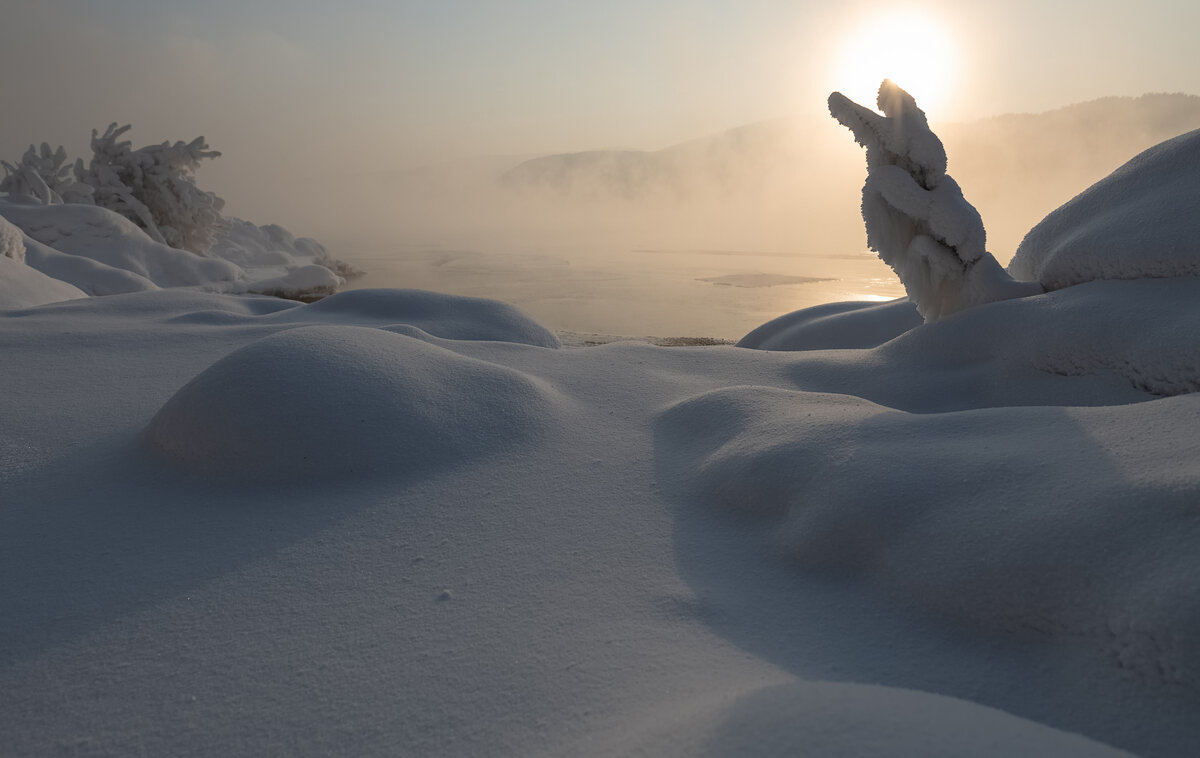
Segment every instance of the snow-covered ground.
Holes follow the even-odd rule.
[[[27,285],[5,288],[0,306],[29,306],[89,295],[110,295],[179,287],[234,293],[259,293],[293,297],[323,296],[346,284],[343,275],[352,271],[314,240],[295,237],[277,225],[259,226],[241,219],[225,218],[219,223],[220,234],[204,256],[155,241],[134,223],[112,211],[96,205],[67,203],[41,204],[22,196],[0,199],[0,256],[26,265],[18,275]],[[73,292],[61,287],[69,284]]]
[[[0,741],[6,755],[647,755],[1193,756],[1200,737],[1200,377],[1200,227],[1173,202],[1196,188],[1171,172],[1200,152],[1200,131],[1155,148],[1050,217],[1023,244],[1018,265],[1049,292],[972,306],[925,324],[910,303],[832,305],[791,314],[755,330],[740,346],[665,348],[635,341],[572,349],[525,314],[499,302],[409,290],[348,290],[311,304],[166,285],[162,257],[130,246],[38,240],[21,219],[0,225],[0,351]],[[110,261],[146,261],[141,290],[88,298],[86,277],[67,285],[30,266],[35,242],[67,255]],[[1088,259],[1080,239],[1113,240]],[[1125,265],[1144,249],[1160,257],[1142,268]]]

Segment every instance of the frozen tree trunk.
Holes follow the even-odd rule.
[[[958,185],[946,172],[947,158],[942,142],[929,128],[924,112],[918,108],[912,96],[886,79],[880,87],[877,104],[884,116],[858,105],[836,91],[829,98],[829,109],[834,118],[852,131],[857,142],[866,148],[868,175],[864,185],[862,210],[869,246],[895,271],[926,323],[977,304],[1042,293],[1041,284],[1013,280],[985,248],[985,232],[979,212],[965,200]]]

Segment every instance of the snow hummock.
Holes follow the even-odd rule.
[[[619,754],[635,756],[740,756],[765,755],[846,756],[857,758],[889,758],[895,756],[920,756],[924,758],[968,758],[974,756],[1016,756],[1049,755],[1060,757],[1114,758],[1131,755],[1079,736],[1057,731],[1006,713],[959,700],[911,690],[865,684],[804,682],[768,686],[711,709],[695,709],[650,736],[639,734],[620,746]]]
[[[157,242],[130,220],[102,206],[68,203],[41,204],[23,196],[0,201],[0,216],[23,237],[23,250],[16,259],[48,276],[74,285],[88,295],[113,295],[161,288],[190,287],[214,291],[267,294],[285,297],[315,298],[331,294],[345,284],[345,277],[358,272],[333,258],[319,243],[308,238],[297,238],[276,225],[261,226],[229,216],[221,220],[219,235],[206,256]],[[0,299],[0,307],[28,305],[31,295],[22,300]],[[17,245],[11,232],[4,243],[8,248]]]
[[[1037,296],[989,303],[923,326],[903,303],[880,308],[911,327],[877,346],[775,352],[731,347],[663,348],[636,342],[550,350],[527,317],[497,302],[408,291],[348,291],[313,303],[168,289],[65,302],[0,314],[0,418],[0,573],[21,578],[0,587],[0,741],[15,754],[46,754],[77,743],[98,754],[239,754],[430,755],[663,755],[788,753],[962,755],[1189,755],[1200,734],[1195,694],[1200,678],[1197,530],[1200,361],[1191,337],[1200,325],[1200,278],[1093,282]]]
[[[204,258],[188,251],[174,248],[153,240],[131,221],[116,213],[100,206],[77,204],[59,204],[39,205],[0,201],[0,214],[35,241],[62,253],[87,258],[110,267],[128,271],[149,280],[159,287],[193,286],[235,281],[242,272],[234,263],[214,258]]]
[[[405,472],[415,476],[466,463],[498,449],[513,449],[534,438],[551,413],[554,393],[534,379],[506,367],[466,357],[416,338],[364,327],[313,326],[281,332],[241,348],[207,368],[174,395],[155,416],[147,430],[148,442],[167,457],[193,470],[223,479],[247,477],[278,486],[282,483]]]
[[[24,263],[26,258],[25,247],[21,230],[0,216],[0,257],[4,257],[19,263]]]
[[[25,308],[55,302],[85,297],[86,293],[70,284],[50,277],[8,256],[0,256],[0,307],[11,309]]]
[[[377,289],[363,289],[339,293],[316,302],[305,308],[291,311],[284,318],[322,323],[371,324],[390,328],[394,325],[412,326],[437,337],[456,340],[481,340],[511,342],[549,348],[559,348],[559,340],[553,333],[513,306],[494,300],[442,294],[417,290]]]
[[[0,216],[0,307],[21,308],[87,296],[85,292],[65,282],[52,278],[37,270],[26,265],[27,257],[24,236],[19,228]]]
[[[1193,756],[1200,737],[1200,367],[1200,276],[1103,278],[1028,296],[981,302],[925,324],[912,301],[828,306],[775,319],[733,346],[668,348],[632,341],[569,350],[520,310],[493,301],[409,290],[351,290],[310,303],[169,286],[94,298],[31,267],[30,259],[64,265],[39,244],[120,272],[101,257],[166,277],[175,259],[109,219],[91,229],[77,216],[38,226],[19,208],[0,228],[0,445],[0,577],[0,711],[0,742],[11,755],[646,755]],[[936,170],[933,143],[886,130],[878,142]],[[1159,191],[1124,178],[1108,203]],[[1173,175],[1164,165],[1136,177]],[[1196,196],[1181,176],[1175,193]]]
[[[882,303],[863,301],[839,302],[810,307],[781,316],[753,330],[736,343],[740,347],[767,350],[811,350],[831,348],[869,348],[878,346],[923,323],[923,319],[911,301],[903,298]]]
[[[835,92],[828,98],[831,115],[852,131],[857,142],[866,148],[868,175],[863,188],[863,213],[869,245],[897,273],[911,300],[927,322],[977,304],[1038,293],[1042,289],[1035,283],[1014,281],[985,248],[985,230],[978,212],[965,200],[958,184],[946,173],[947,156],[940,140],[929,128],[926,117],[910,95],[886,79],[879,88],[878,105],[883,117]]]
[[[1200,184],[1195,180],[1200,170],[1200,129],[1180,136],[1146,150],[1047,216],[1025,236],[1008,267],[1015,277],[1036,280],[1051,290],[1097,279],[1122,279],[1200,275],[1200,222],[1196,213],[1200,203]]]

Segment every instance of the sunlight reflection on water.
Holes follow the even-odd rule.
[[[788,312],[829,302],[852,300],[882,301],[905,295],[902,287],[890,270],[872,253],[814,255],[728,250],[528,250],[502,252],[417,247],[398,250],[394,255],[362,255],[350,260],[368,273],[349,284],[350,288],[405,287],[502,300],[517,306],[551,329],[585,333],[639,336],[702,336],[735,340],[759,325]]]

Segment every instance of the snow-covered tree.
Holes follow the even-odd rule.
[[[39,150],[31,145],[16,165],[0,160],[6,174],[0,182],[0,192],[36,199],[44,204],[68,202],[91,203],[92,187],[72,177],[72,166],[66,162],[67,154],[62,146],[52,151],[48,143],[43,142]]]
[[[141,226],[154,240],[202,254],[211,246],[220,229],[224,201],[213,193],[202,190],[195,184],[194,173],[202,160],[219,156],[219,152],[210,150],[202,136],[188,142],[165,142],[133,150],[129,140],[118,140],[131,126],[119,126],[114,121],[102,135],[93,129],[91,144],[94,156],[86,169],[81,159],[76,162],[75,171],[78,180],[94,188],[94,202],[119,213]]]
[[[857,142],[866,148],[868,176],[863,188],[862,210],[869,245],[897,274],[914,304],[927,322],[974,305],[1042,292],[1040,284],[1013,280],[985,248],[986,233],[979,212],[966,201],[958,184],[946,173],[947,157],[940,139],[930,130],[925,115],[910,94],[886,79],[879,89],[877,104],[883,116],[857,104],[837,92],[830,95],[829,108],[834,118],[852,131]]]

